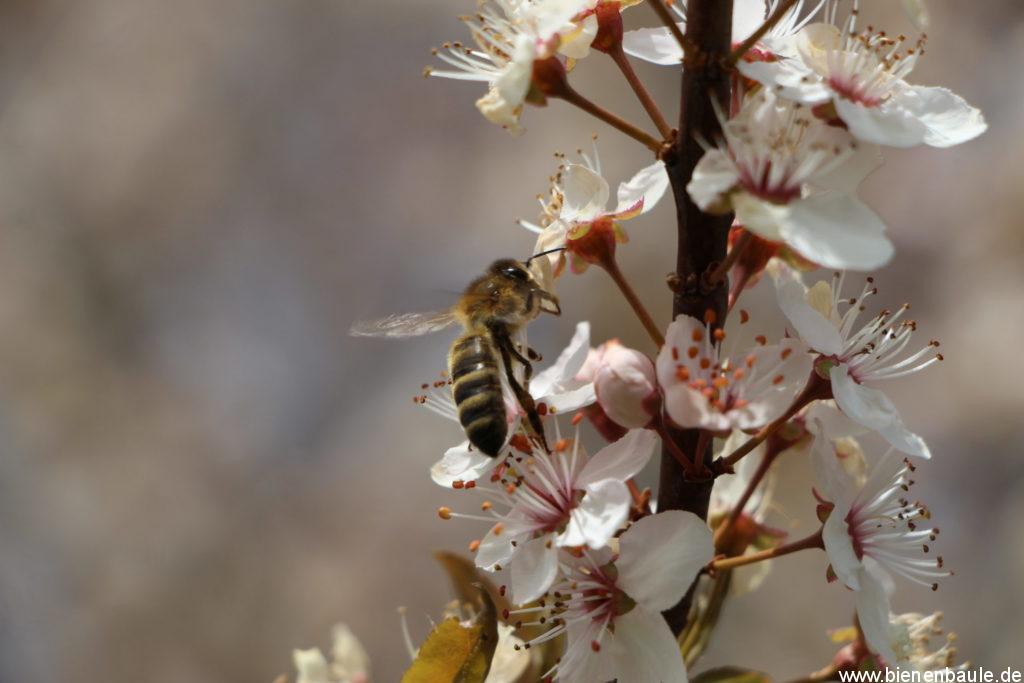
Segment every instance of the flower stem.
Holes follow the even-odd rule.
[[[744,491],[731,510],[729,515],[716,531],[714,537],[716,548],[723,548],[729,545],[731,532],[757,487],[763,479],[781,451],[777,450],[770,450],[766,453]]]
[[[734,451],[722,459],[722,469],[727,471],[784,425],[804,407],[815,400],[829,398],[831,394],[831,385],[820,377],[813,369],[808,382],[788,410],[778,418],[764,427]]]
[[[666,4],[665,0],[650,0],[649,4],[665,25],[670,31],[684,52],[684,55],[691,51],[691,43],[680,29],[678,24]]]
[[[672,134],[672,129],[655,101],[633,68],[622,48],[621,42],[618,42],[608,53],[618,67],[638,98],[640,102],[663,138],[668,139]]]
[[[579,108],[611,126],[628,136],[640,142],[655,153],[659,152],[663,146],[661,142],[639,128],[587,99],[567,84],[563,90],[554,95]]]
[[[761,26],[738,46],[724,61],[724,66],[728,67],[732,67],[774,26],[775,26],[796,2],[798,0],[783,0]]]
[[[664,345],[664,338],[659,328],[621,271],[614,257],[602,260],[601,267],[609,274],[631,306],[642,324],[658,348]]]
[[[709,284],[716,284],[726,278],[731,268],[746,249],[752,240],[752,235],[748,230],[743,230],[739,238],[729,251],[726,257],[722,262],[718,264],[712,272],[708,274],[707,279]]]
[[[802,550],[815,548],[824,549],[821,528],[809,536],[789,544],[767,549],[760,552],[725,558],[713,561],[709,566],[715,570],[726,570],[779,557]]]

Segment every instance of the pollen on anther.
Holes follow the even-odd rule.
[[[481,505],[481,510],[484,511],[488,511],[493,508],[493,504],[492,502],[488,500],[489,501],[484,501]]]
[[[755,341],[760,345],[763,346],[767,344],[767,339],[765,335],[759,335],[755,337]]]
[[[445,520],[449,520],[452,516],[452,512],[450,508],[446,507],[440,507],[438,510],[438,515],[441,519]]]
[[[502,534],[504,530],[504,525],[499,522],[492,528],[493,535],[498,536]]]
[[[691,336],[693,342],[698,342],[702,341],[704,337],[702,329],[694,329]]]
[[[784,375],[780,374],[775,376],[772,380],[772,384],[776,385],[781,384],[784,380]]]
[[[572,417],[571,423],[574,427],[580,424],[584,417],[583,413],[577,413]]]
[[[599,642],[597,640],[593,640],[591,643],[591,648],[594,652],[598,652],[601,650],[601,646]]]
[[[678,366],[676,369],[676,378],[680,381],[684,382],[690,380],[690,373],[688,368],[684,366]]]
[[[741,324],[745,324],[749,321],[750,317],[749,312],[744,309],[740,309],[740,320]]]
[[[726,338],[726,333],[723,329],[719,328],[714,331],[714,336],[715,340],[721,342]]]
[[[704,314],[704,322],[708,325],[713,325],[717,320],[717,314],[712,308],[707,308]]]
[[[470,541],[469,546],[468,545],[469,552],[474,553],[480,548],[481,541],[477,539]]]

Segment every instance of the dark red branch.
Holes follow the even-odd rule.
[[[683,68],[679,132],[673,146],[662,154],[668,172],[676,205],[678,230],[678,250],[675,276],[671,280],[675,290],[673,316],[684,314],[718,323],[725,320],[727,309],[727,281],[708,283],[704,276],[715,264],[724,262],[731,216],[712,216],[705,214],[690,200],[686,187],[703,152],[696,139],[714,140],[721,132],[712,102],[715,98],[723,111],[728,111],[730,76],[721,66],[731,50],[732,3],[719,0],[688,0],[686,42],[691,48],[687,53]],[[682,467],[670,452],[663,452],[661,460],[658,510],[679,509],[689,511],[706,520],[713,478],[702,481],[686,481]],[[675,430],[671,435],[682,452],[696,454],[707,466],[712,458],[710,439],[702,452],[698,455],[699,430]],[[680,633],[685,626],[693,592],[693,586],[684,599],[664,614],[674,633]]]

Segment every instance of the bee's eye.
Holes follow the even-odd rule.
[[[503,274],[508,277],[522,281],[526,281],[528,278],[526,271],[521,268],[514,266],[509,266],[503,269]]]

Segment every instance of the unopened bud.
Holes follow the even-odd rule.
[[[597,349],[596,367],[593,380],[598,402],[609,418],[619,425],[629,429],[646,427],[660,411],[660,396],[653,362],[643,353],[624,346],[616,340],[611,340]]]

